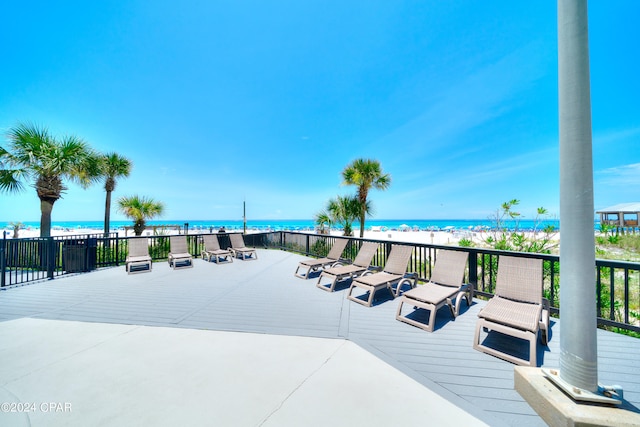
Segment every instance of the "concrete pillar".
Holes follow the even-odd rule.
[[[598,391],[597,374],[597,323],[596,316],[594,220],[592,146],[587,6],[587,0],[558,0],[559,143],[560,147],[560,255],[561,263],[560,282],[560,314],[562,330],[560,344],[560,378],[573,386],[594,392]]]

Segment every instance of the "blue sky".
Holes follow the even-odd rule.
[[[470,1],[298,1],[154,1],[23,1],[4,4],[0,38],[0,132],[23,121],[47,126],[56,135],[75,134],[102,152],[115,151],[133,160],[132,176],[119,182],[113,198],[138,193],[166,203],[165,219],[241,219],[244,199],[249,219],[311,219],[333,196],[353,193],[353,188],[341,186],[341,171],[353,158],[377,158],[393,180],[387,192],[371,191],[376,219],[487,219],[505,200],[520,199],[520,211],[530,219],[539,205],[559,216],[556,2]],[[638,54],[640,2],[619,0],[589,4],[595,208],[640,200],[640,58]],[[104,191],[99,184],[85,191],[74,185],[54,207],[52,221],[99,220],[104,216]],[[0,221],[38,221],[40,204],[33,188],[20,195],[0,195]],[[125,219],[113,209],[112,220]]]

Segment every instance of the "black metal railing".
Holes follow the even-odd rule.
[[[119,237],[116,233],[106,235],[102,234],[43,238],[9,239],[0,239],[0,287],[22,284],[39,280],[51,279],[66,273],[91,271],[97,268],[124,265],[130,237]],[[424,281],[429,279],[439,248],[469,252],[468,266],[464,280],[473,286],[476,296],[489,298],[493,295],[499,255],[506,255],[542,259],[544,267],[543,295],[550,301],[552,314],[559,314],[560,258],[554,255],[500,251],[488,249],[388,241],[384,240],[350,238],[342,256],[353,261],[363,241],[374,241],[380,245],[371,264],[383,267],[393,244],[411,245],[414,249],[408,270],[417,273],[419,279]],[[595,291],[597,299],[598,324],[606,326],[615,327],[640,333],[640,263],[606,260],[596,260]],[[317,257],[325,256],[337,239],[346,238],[339,236],[281,231],[244,234],[244,239],[247,246],[279,249]],[[170,250],[169,235],[145,236],[149,243],[149,253],[154,261],[166,260]],[[202,234],[186,235],[189,252],[197,258],[204,248]],[[229,234],[219,232],[218,237],[221,248],[230,248]]]
[[[469,253],[468,267],[465,276],[465,281],[473,286],[475,296],[491,298],[495,288],[498,259],[500,255],[505,255],[541,259],[543,263],[543,296],[549,300],[552,314],[558,315],[560,306],[560,258],[556,255],[503,251],[487,249],[400,242],[392,242],[385,240],[373,240],[381,245],[373,261],[374,265],[383,266],[391,244],[400,244],[413,246],[414,254],[409,266],[409,270],[418,274],[420,280],[426,281],[430,276],[439,249],[464,251]],[[596,260],[595,291],[596,295],[598,319],[598,325],[615,327],[640,333],[640,263],[606,260]],[[290,232],[278,232],[282,234],[280,248],[310,256],[322,256],[326,254],[314,249],[322,239],[332,240],[338,237]],[[352,238],[343,255],[350,259],[354,258],[361,239]]]

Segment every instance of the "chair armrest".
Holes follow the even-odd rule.
[[[550,309],[550,303],[548,299],[546,298],[542,298],[542,305],[541,321],[545,325],[545,329],[549,330],[548,329],[549,325]]]
[[[417,285],[418,278],[418,274],[414,272],[415,273],[405,273],[403,277],[398,283],[396,287],[395,297],[396,296],[397,298],[400,294],[402,286],[406,283],[408,283],[411,289],[415,288]]]
[[[408,272],[404,274],[404,278],[407,279],[409,279],[417,281],[419,277],[418,273],[414,272],[408,273],[410,272]]]
[[[472,300],[474,296],[474,288],[471,284],[467,283],[466,283],[461,286],[461,292],[468,292],[470,296],[470,300]]]

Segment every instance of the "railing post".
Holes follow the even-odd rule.
[[[307,234],[305,237],[306,237],[306,255],[309,256],[310,254],[310,235]]]
[[[45,251],[47,262],[47,276],[49,280],[53,280],[56,264],[56,241],[51,237],[47,237],[45,241],[45,245],[46,249]]]
[[[474,293],[477,289],[477,281],[478,283],[477,274],[477,259],[478,255],[477,251],[469,250],[468,266],[469,272],[468,282]]]
[[[386,267],[386,260],[388,259],[390,252],[391,254],[392,243],[389,242],[385,244],[385,250],[384,259],[382,260],[380,260],[381,263],[383,260]]]
[[[119,243],[120,242],[119,233],[116,233],[115,246],[115,265],[117,266],[121,265],[119,263],[120,258],[119,247],[120,246]]]
[[[0,281],[0,287],[6,287],[6,254],[5,256],[6,250],[6,234],[7,233],[3,232],[3,238],[0,242],[0,274],[1,272]]]

